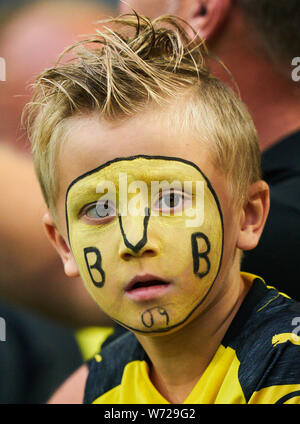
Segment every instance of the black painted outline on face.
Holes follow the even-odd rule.
[[[149,208],[145,208],[145,215],[143,224],[144,228],[143,232],[143,236],[136,245],[132,245],[128,240],[124,231],[122,223],[122,218],[121,214],[118,214],[119,223],[121,232],[124,242],[125,245],[135,253],[138,253],[141,248],[147,243],[147,230],[150,217],[150,210]]]
[[[69,192],[72,186],[82,179],[107,167],[112,164],[123,161],[132,161],[136,159],[159,160],[172,161],[184,163],[196,169],[201,175],[206,182],[208,188],[212,194],[216,203],[218,209],[221,222],[222,232],[222,241],[221,252],[218,269],[215,277],[206,294],[201,300],[184,319],[180,322],[164,329],[154,330],[150,331],[153,333],[159,333],[166,332],[174,328],[184,324],[205,300],[212,289],[219,273],[221,267],[224,247],[224,225],[223,216],[218,198],[209,180],[197,165],[190,161],[181,158],[164,156],[136,155],[134,156],[116,158],[103,164],[98,167],[83,174],[72,181],[67,190],[65,201],[65,209],[67,232],[69,242],[70,244],[69,230],[69,226],[67,210],[67,201]],[[144,334],[149,334],[149,331],[145,331],[131,327],[115,319],[114,320],[115,322],[132,331]]]

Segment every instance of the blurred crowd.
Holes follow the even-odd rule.
[[[53,64],[61,51],[85,34],[94,32],[96,21],[118,14],[118,0],[74,0],[70,1],[52,0],[16,0],[8,2],[0,1],[0,55],[6,62],[6,81],[0,81],[0,309],[0,316],[6,323],[6,340],[0,341],[0,403],[45,403],[54,391],[94,350],[99,348],[102,336],[112,324],[89,296],[79,279],[67,280],[56,253],[46,239],[40,221],[46,209],[34,173],[29,146],[21,121],[22,108],[30,99],[30,85],[39,72]],[[139,12],[153,17],[165,12],[176,13],[201,30],[212,50],[232,72],[257,127],[262,149],[263,176],[271,186],[271,205],[270,216],[259,247],[245,255],[242,269],[250,272],[252,268],[269,282],[300,301],[299,281],[300,247],[300,134],[300,87],[291,78],[291,59],[300,55],[299,30],[293,33],[300,15],[293,12],[294,26],[288,24],[290,15],[278,12],[277,20],[283,23],[277,34],[264,20],[263,11],[251,7],[252,2],[241,0],[247,17],[241,25],[239,11],[231,12],[230,26],[225,24],[227,17],[218,16],[207,23],[203,17],[208,15],[207,11],[196,10],[196,1],[181,1],[181,10],[164,8],[167,1],[129,1],[121,5],[121,11],[130,12],[132,7]],[[88,332],[91,327],[94,342],[90,350]],[[273,21],[277,27],[274,9]],[[244,25],[249,22],[248,30]]]
[[[85,346],[88,342],[87,329],[110,324],[110,322],[90,297],[79,279],[70,280],[65,277],[60,260],[44,234],[41,219],[45,211],[44,202],[35,176],[28,142],[21,121],[22,110],[31,97],[30,85],[35,76],[45,68],[53,65],[61,51],[84,35],[94,32],[95,22],[113,15],[115,11],[116,2],[104,1],[26,1],[0,2],[0,57],[4,58],[6,66],[6,81],[0,81],[0,186],[1,196],[0,221],[0,316],[5,324],[5,340],[0,341],[0,403],[44,403],[58,385],[82,363],[89,351]],[[84,340],[82,347],[80,339]]]

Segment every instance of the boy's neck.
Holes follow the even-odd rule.
[[[241,277],[237,277],[241,282],[228,285],[224,290],[220,290],[219,294],[214,300],[198,317],[181,329],[171,334],[163,336],[146,336],[136,335],[151,361],[152,365],[149,376],[153,384],[163,397],[171,403],[183,403],[192,390],[195,385],[208,366],[221,343],[224,336],[247,293],[249,287]]]

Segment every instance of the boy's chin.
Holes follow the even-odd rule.
[[[176,332],[185,326],[192,319],[186,319],[178,317],[171,323],[166,323],[166,319],[158,319],[150,325],[146,326],[142,320],[142,318],[134,322],[123,322],[115,320],[118,324],[137,335],[152,336],[162,336],[171,334]]]

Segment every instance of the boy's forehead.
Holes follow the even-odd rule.
[[[95,113],[83,116],[72,116],[66,124],[65,131],[66,137],[60,148],[58,165],[59,185],[59,198],[63,200],[69,187],[81,179],[99,171],[99,177],[112,180],[126,166],[126,172],[132,173],[132,178],[140,180],[145,178],[159,180],[165,175],[165,179],[177,179],[184,174],[193,172],[193,178],[201,177],[200,169],[210,180],[214,177],[215,171],[211,161],[211,153],[206,143],[199,140],[199,136],[192,129],[182,130],[178,124],[174,125],[170,117],[174,118],[170,110],[160,111],[154,108],[141,114],[137,114],[121,121],[109,122],[103,120]],[[143,165],[125,159],[137,156],[152,157],[151,161],[144,161]],[[164,157],[163,162],[158,163],[158,157]],[[171,160],[177,157],[181,160]],[[155,163],[153,157],[157,158]]]
[[[126,158],[117,158],[83,174],[74,179],[68,189],[68,193],[72,188],[72,191],[80,190],[84,187],[85,189],[89,188],[94,189],[103,182],[107,181],[112,182],[117,188],[122,182],[125,176],[127,182],[138,181],[143,181],[150,185],[154,181],[166,181],[171,182],[176,180],[181,182],[190,181],[202,181],[207,180],[201,170],[193,163],[181,158],[157,156],[137,155]]]

